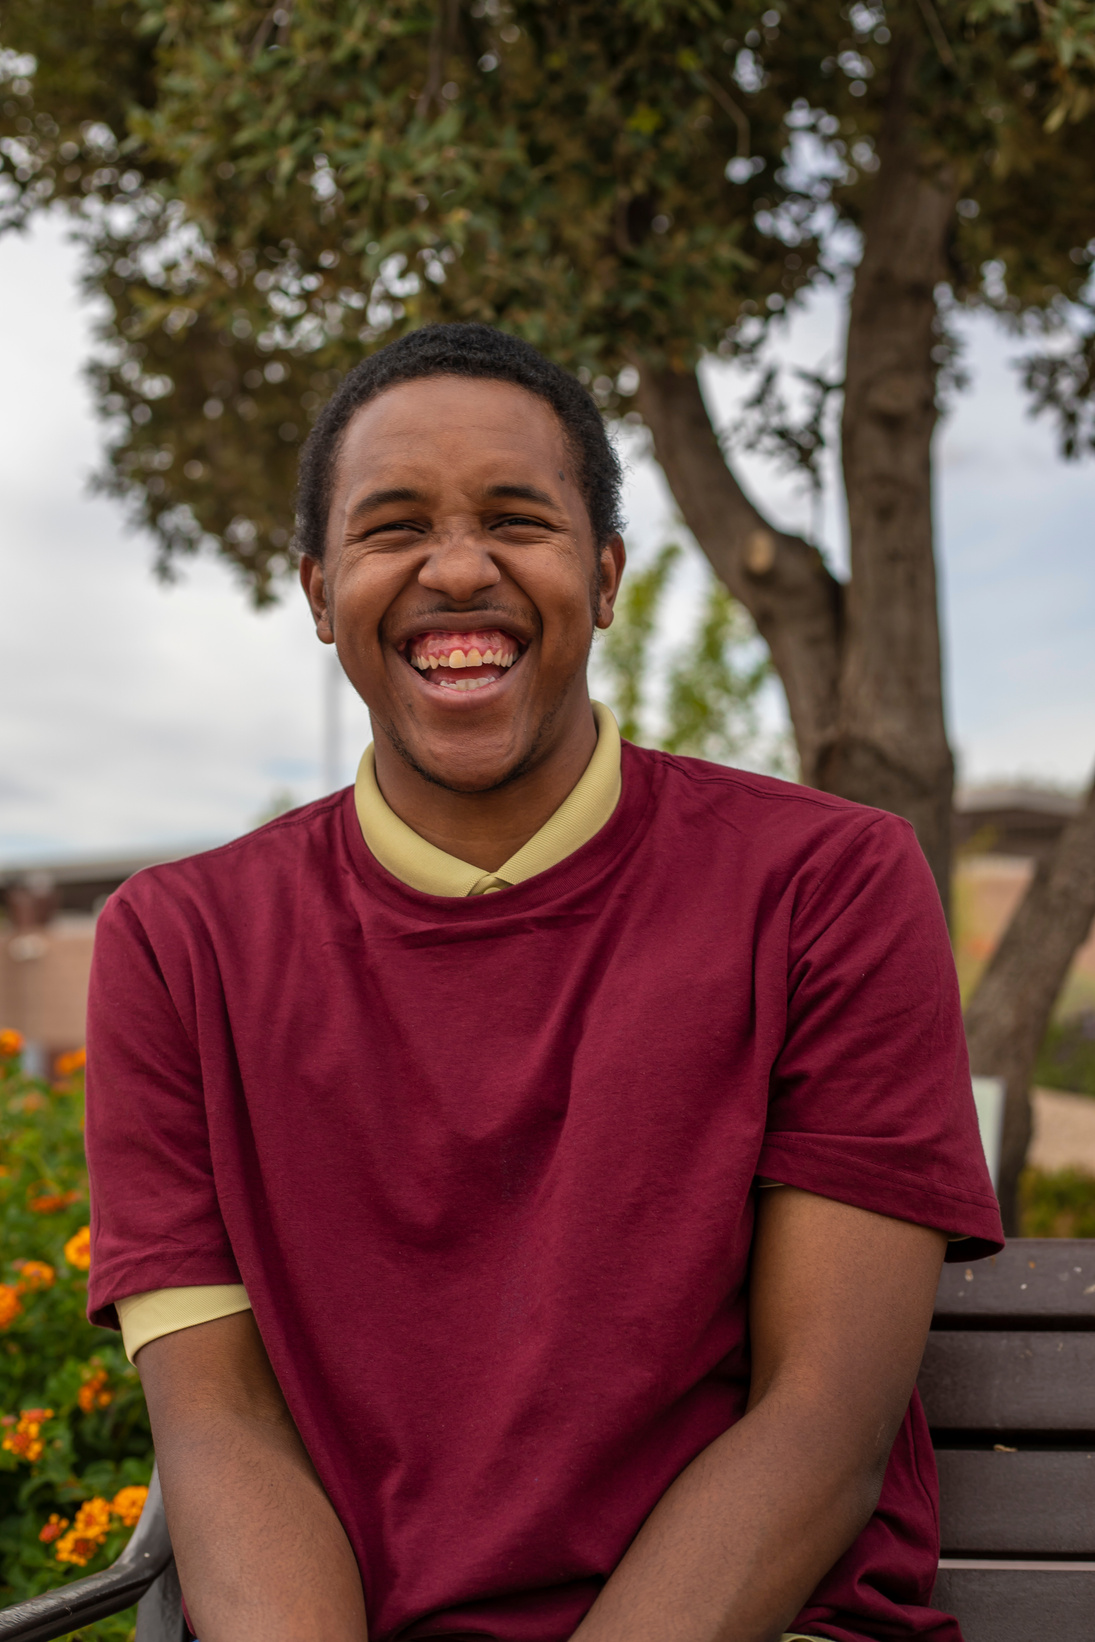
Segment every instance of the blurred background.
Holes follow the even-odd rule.
[[[617,628],[594,648],[591,682],[636,739],[824,785],[911,816],[950,904],[964,995],[971,1000],[1036,874],[1083,815],[1095,750],[1095,466],[1087,452],[1093,189],[1069,168],[1089,118],[1090,53],[1061,57],[1056,7],[1000,6],[977,34],[962,8],[845,7],[723,7],[704,32],[672,6],[658,32],[638,8],[571,8],[565,26],[541,5],[383,6],[353,40],[368,86],[348,108],[350,66],[334,67],[331,8],[228,5],[215,23],[191,7],[173,35],[135,27],[124,6],[58,7],[48,36],[31,7],[8,5],[0,20],[4,234],[0,236],[3,635],[0,644],[0,1023],[23,1034],[25,1068],[43,1073],[79,1043],[94,918],[106,895],[139,866],[219,843],[350,780],[369,735],[367,714],[314,636],[288,560],[296,448],[340,369],[403,328],[432,318],[481,317],[524,333],[590,382],[626,461],[630,587]],[[932,323],[916,345],[939,416],[898,428],[933,464],[916,551],[937,573],[941,667],[927,617],[915,662],[942,690],[909,791],[870,786],[807,747],[806,708],[789,708],[776,616],[766,615],[754,532],[705,540],[667,449],[659,374],[697,370],[712,429],[772,552],[812,552],[839,600],[887,550],[878,525],[848,526],[872,481],[841,466],[852,384],[841,401],[864,242],[887,253],[878,197],[907,186],[903,142],[948,192],[937,260],[917,275]],[[973,1037],[976,1070],[1010,1088],[1011,1191],[1024,1160],[1065,1194],[1038,1226],[1095,1230],[1095,946],[1088,917],[1048,960],[1024,934],[1037,984],[1023,990],[1021,951]],[[604,95],[596,109],[559,53],[569,40]],[[901,63],[911,64],[900,143],[887,136]],[[921,734],[906,701],[888,752]],[[1038,987],[1022,1049],[1003,1042]],[[853,321],[876,351],[887,332],[861,310]],[[913,790],[920,778],[948,817],[944,829]],[[525,145],[500,160],[503,115]]]

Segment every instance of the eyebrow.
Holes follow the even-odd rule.
[[[488,496],[495,499],[527,500],[554,508],[558,506],[557,500],[549,494],[535,487],[517,484],[504,484],[490,487],[487,492]]]
[[[393,487],[372,491],[356,502],[347,515],[348,520],[356,519],[360,515],[381,506],[396,503],[414,503],[426,501],[424,493],[411,487]]]

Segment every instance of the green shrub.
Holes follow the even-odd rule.
[[[87,1179],[83,1147],[83,1057],[69,1057],[54,1085],[22,1075],[15,1034],[0,1034],[0,1386],[0,1607],[99,1570],[115,1559],[130,1535],[152,1470],[152,1444],[145,1405],[135,1370],[128,1364],[118,1337],[87,1323]],[[86,1642],[131,1642],[135,1630],[131,1610],[72,1633]]]
[[[1028,1237],[1095,1238],[1095,1176],[1071,1168],[1050,1173],[1028,1168],[1023,1173],[1020,1183],[1021,1235]]]
[[[1051,1024],[1042,1046],[1034,1074],[1034,1083],[1039,1086],[1095,1096],[1095,1012],[1089,1010]]]

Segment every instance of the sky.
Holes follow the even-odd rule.
[[[292,585],[275,610],[255,613],[226,567],[197,560],[169,587],[153,578],[151,542],[128,529],[119,503],[89,494],[102,440],[81,371],[90,353],[92,314],[77,294],[77,258],[61,222],[48,220],[26,235],[0,238],[0,716],[0,863],[195,846],[225,840],[247,829],[282,792],[302,803],[324,791],[322,702],[331,652],[316,642],[302,597]],[[937,510],[949,721],[962,779],[971,784],[1020,778],[1078,786],[1095,761],[1095,464],[1065,464],[1056,454],[1050,426],[1028,419],[1013,368],[1017,342],[981,322],[966,325],[966,364],[973,381],[938,433]],[[644,452],[642,435],[626,435],[628,547],[637,558],[681,530],[660,472]],[[779,342],[783,358],[813,367],[838,360],[842,305],[833,293],[817,299]],[[808,498],[761,460],[745,457],[740,470],[756,501],[778,525],[811,530]],[[367,713],[341,679],[339,783],[349,781],[369,734]],[[749,384],[722,365],[710,371],[705,385],[719,422],[729,420]],[[837,570],[845,561],[838,487],[827,485],[820,543]],[[670,607],[670,622],[679,630],[703,582],[697,556]]]

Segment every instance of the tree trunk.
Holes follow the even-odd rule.
[[[949,908],[953,763],[945,730],[932,520],[931,440],[936,420],[935,287],[946,275],[946,250],[957,190],[950,172],[924,172],[905,129],[904,56],[897,65],[886,130],[879,143],[879,177],[864,225],[864,246],[849,317],[842,447],[851,544],[851,580],[844,588],[829,574],[817,552],[800,538],[775,530],[747,498],[725,463],[694,375],[641,368],[638,406],[653,437],[655,452],[688,525],[721,579],[753,615],[784,685],[806,783],[904,816],[914,825],[945,906]]]
[[[748,500],[724,459],[694,372],[680,373],[648,369],[642,370],[637,403],[653,439],[655,453],[686,522],[720,579],[753,616],[783,683],[805,783],[817,786],[821,756],[835,732],[844,590],[827,569],[818,551],[799,537],[775,529]]]
[[[851,576],[848,588],[837,731],[824,752],[817,783],[826,790],[900,814],[913,823],[946,907],[949,903],[953,763],[945,729],[933,536],[931,442],[936,420],[935,287],[946,275],[945,253],[957,193],[950,174],[925,175],[898,130],[880,142],[880,176],[864,226],[864,247],[851,301],[842,428],[842,460],[849,521]]]
[[[1095,920],[1095,781],[1082,810],[1066,828],[1052,856],[1039,865],[1026,896],[1018,908],[967,1009],[966,1028],[973,1072],[1005,1079],[1006,1092],[998,1193],[1008,1235],[1018,1233],[1018,1183],[1031,1136],[1030,1085],[1036,1059],[1054,1003],[1072,960]]]

